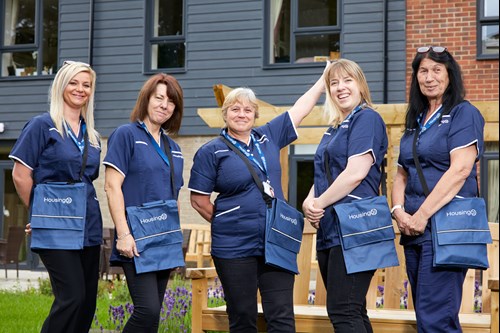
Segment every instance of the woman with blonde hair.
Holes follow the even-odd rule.
[[[329,117],[331,126],[325,133],[317,149],[314,160],[314,184],[303,204],[304,214],[313,227],[317,228],[317,254],[319,266],[327,291],[327,311],[336,333],[354,333],[373,332],[366,310],[366,294],[375,270],[370,270],[348,274],[345,263],[346,259],[341,247],[339,218],[334,211],[334,205],[351,202],[356,199],[377,196],[381,178],[381,167],[388,144],[385,125],[380,115],[373,110],[367,81],[360,66],[349,59],[340,59],[333,62],[324,75],[327,95],[325,105],[325,111]]]
[[[35,117],[26,124],[13,148],[9,157],[14,160],[13,179],[17,192],[24,204],[33,210],[34,189],[50,183],[82,183],[83,196],[61,200],[66,204],[77,201],[81,202],[82,210],[86,212],[81,232],[74,238],[61,236],[64,231],[55,231],[54,243],[49,244],[41,235],[44,231],[35,227],[32,216],[26,230],[32,237],[32,250],[38,253],[48,272],[55,298],[48,316],[43,324],[41,333],[89,332],[95,310],[97,293],[100,246],[102,239],[102,219],[93,181],[98,177],[101,151],[98,134],[95,130],[93,117],[96,74],[89,65],[81,62],[65,61],[54,78],[50,92],[50,112]],[[50,202],[57,199],[45,198]]]

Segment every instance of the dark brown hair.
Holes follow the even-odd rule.
[[[140,91],[134,108],[131,114],[130,119],[131,121],[144,120],[148,114],[148,106],[150,98],[155,92],[158,84],[165,84],[167,87],[167,96],[175,105],[174,111],[171,117],[164,123],[160,126],[170,134],[177,134],[180,128],[183,114],[183,92],[181,87],[177,80],[172,76],[163,73],[159,73],[151,77],[145,82]]]

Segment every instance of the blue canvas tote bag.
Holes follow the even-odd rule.
[[[486,206],[483,198],[475,197],[463,198],[455,197],[431,217],[431,234],[433,249],[433,267],[449,267],[462,268],[485,269],[489,268],[487,253],[487,244],[492,242],[491,235],[487,218]],[[424,192],[427,197],[431,193],[425,178],[423,172],[419,159],[416,153],[416,143],[418,139],[418,131],[415,131],[413,143],[413,156],[418,176]],[[478,185],[477,175],[476,177],[476,184]],[[477,186],[477,194],[479,194],[479,189]]]
[[[30,207],[30,222],[32,230],[31,239],[31,249],[49,249],[78,250],[83,248],[86,214],[87,192],[85,183],[77,183],[56,182],[50,183],[37,184],[33,190],[32,201]]]
[[[463,268],[486,269],[489,267],[487,254],[487,244],[492,243],[492,239],[488,223],[485,203],[483,198],[473,197],[471,198],[455,198],[435,214],[431,219],[433,247],[434,251],[433,265],[436,267],[458,267]]]
[[[247,167],[262,195],[267,207],[266,214],[266,226],[264,244],[264,255],[266,264],[278,267],[298,275],[297,256],[300,249],[304,225],[304,217],[300,212],[283,200],[269,196],[265,191],[263,183],[250,163],[248,158],[243,155],[230,141],[223,136],[219,137],[232,150],[240,157]]]
[[[339,223],[341,245],[343,252],[347,274],[400,265],[394,243],[395,235],[393,228],[391,215],[385,195],[374,197],[356,200],[349,203],[335,204],[334,209],[338,217]]]
[[[177,202],[176,200],[163,200],[143,204],[139,206],[131,206],[126,208],[127,214],[127,219],[139,253],[140,257],[134,257],[134,261],[137,273],[141,273],[169,269],[184,266],[184,258],[181,244],[183,240],[179,217]]]
[[[297,210],[284,201],[273,197],[271,207],[267,208],[266,215],[265,255],[265,263],[271,265],[279,267],[295,274],[299,274],[297,263],[297,256],[299,252],[301,244],[304,226],[304,218],[301,212]]]

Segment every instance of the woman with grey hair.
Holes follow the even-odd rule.
[[[218,138],[203,145],[195,154],[189,185],[191,193],[191,204],[205,220],[212,224],[212,254],[217,272],[224,290],[231,333],[240,332],[257,332],[257,288],[260,291],[268,332],[295,332],[293,305],[294,273],[265,263],[264,252],[266,221],[266,204],[262,194],[242,158],[223,141]],[[222,116],[226,125],[221,132],[221,136],[227,140],[247,158],[262,182],[265,191],[269,196],[284,200],[281,184],[280,150],[297,139],[297,126],[309,114],[324,91],[324,81],[322,77],[299,99],[291,109],[262,126],[254,128],[255,122],[259,115],[257,99],[253,91],[247,88],[236,88],[228,94],[222,107]],[[219,193],[213,204],[210,196],[213,191]]]

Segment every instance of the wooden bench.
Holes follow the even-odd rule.
[[[405,271],[403,250],[401,246],[397,245],[398,253],[401,265],[377,271],[372,281],[367,297],[368,314],[375,332],[413,333],[417,332],[415,315],[412,304],[410,290],[405,290],[406,275]],[[469,270],[465,281],[460,319],[464,333],[498,333],[498,244],[499,236],[498,223],[490,223],[490,227],[494,241],[488,248],[488,254],[490,262],[490,269],[483,271]],[[306,227],[298,260],[300,275],[296,276],[294,291],[294,307],[297,333],[325,333],[334,332],[326,311],[324,286],[319,274],[316,274],[316,296],[314,305],[310,305],[308,301],[310,296],[311,274],[315,275],[312,266],[311,257],[315,250],[314,231]],[[228,319],[224,306],[213,308],[208,308],[208,290],[216,276],[215,268],[188,268],[186,274],[192,281],[192,333],[200,333],[208,330],[223,331],[228,331]],[[261,307],[259,306],[258,326],[260,331],[265,332],[266,326]],[[407,291],[408,309],[400,309],[401,297]],[[383,297],[384,303],[383,308],[377,308],[377,302],[381,296],[379,287],[383,287],[384,293]],[[482,313],[475,313],[474,305],[475,300],[482,303]],[[478,296],[478,291],[475,284],[477,277],[482,288],[482,295]],[[399,234],[397,234],[396,245],[399,241]]]
[[[187,244],[187,250],[185,254],[186,267],[192,266],[196,267],[213,266],[212,259],[210,253],[211,249],[211,245],[210,224],[206,223],[201,224],[185,224],[181,225],[182,230],[185,231],[190,230],[189,240]]]

